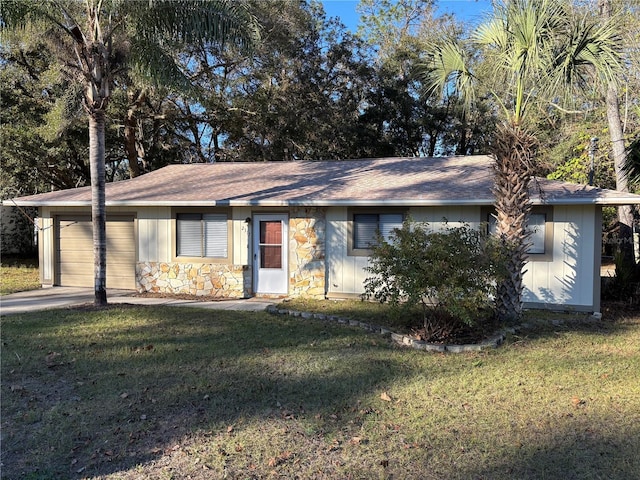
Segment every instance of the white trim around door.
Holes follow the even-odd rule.
[[[287,295],[288,289],[288,214],[255,214],[253,218],[253,278],[255,294]]]

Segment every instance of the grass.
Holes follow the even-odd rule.
[[[395,347],[386,338],[342,325],[265,314],[179,308],[122,306],[102,310],[70,309],[2,317],[2,475],[6,479],[83,478],[120,479],[216,478],[419,479],[515,478],[624,479],[637,477],[640,461],[640,318],[637,313],[595,323],[577,315],[545,317],[495,351],[460,355],[431,354]]]
[[[8,258],[3,258],[0,267],[0,295],[6,295],[12,293],[40,288],[40,281],[37,260]]]

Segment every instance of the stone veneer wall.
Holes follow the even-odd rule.
[[[289,296],[294,297],[304,296],[308,297],[323,298],[326,292],[325,287],[325,242],[326,222],[325,209],[314,207],[299,208],[292,208],[289,221],[289,271],[290,277]]]
[[[136,281],[139,293],[145,292],[207,296],[230,298],[246,298],[252,295],[251,269],[247,266],[238,265],[218,264],[181,263],[175,262],[168,263],[162,262],[138,262],[136,266]]]

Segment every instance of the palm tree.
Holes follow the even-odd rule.
[[[105,188],[105,112],[113,90],[117,88],[116,77],[126,73],[153,84],[186,84],[187,79],[178,68],[167,47],[196,41],[215,42],[230,41],[241,46],[249,46],[258,39],[257,24],[242,3],[225,0],[153,0],[139,1],[111,0],[56,0],[37,2],[30,0],[3,0],[0,4],[0,28],[5,32],[22,28],[31,28],[39,34],[49,36],[56,46],[57,56],[68,72],[77,77],[84,87],[83,103],[89,123],[90,164],[92,195],[92,214],[95,270],[95,305],[106,305],[106,227]]]
[[[573,15],[565,0],[505,0],[494,4],[494,14],[472,35],[467,44],[445,43],[432,46],[430,60],[419,68],[418,74],[425,78],[431,91],[454,93],[463,98],[466,108],[471,108],[478,91],[482,89],[493,99],[502,122],[495,133],[491,147],[494,158],[494,193],[497,218],[497,233],[508,250],[508,276],[500,285],[496,304],[499,316],[504,320],[512,320],[520,316],[522,308],[523,277],[529,234],[527,223],[531,207],[529,190],[533,175],[532,170],[536,154],[536,137],[527,121],[534,108],[562,108],[561,103],[569,99],[576,88],[583,88],[595,81],[613,82],[620,67],[619,40],[613,21],[598,23],[598,19]],[[472,71],[471,62],[477,51],[481,59],[476,72]]]

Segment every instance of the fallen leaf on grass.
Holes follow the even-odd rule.
[[[391,397],[389,396],[387,392],[383,392],[380,396],[380,397],[383,401],[390,402],[392,401]]]
[[[57,352],[50,352],[45,358],[45,362],[48,368],[51,368],[59,366],[60,364],[56,362],[56,359],[61,356],[61,354]]]
[[[574,396],[571,398],[571,402],[574,408],[577,408],[586,404],[586,401],[576,396]]]
[[[49,364],[53,362],[57,357],[61,356],[61,354],[57,352],[54,352],[52,351],[45,357],[45,361]]]
[[[269,460],[268,465],[272,468],[281,464],[293,457],[293,453],[292,452],[287,450],[280,453],[277,457],[273,457]]]

